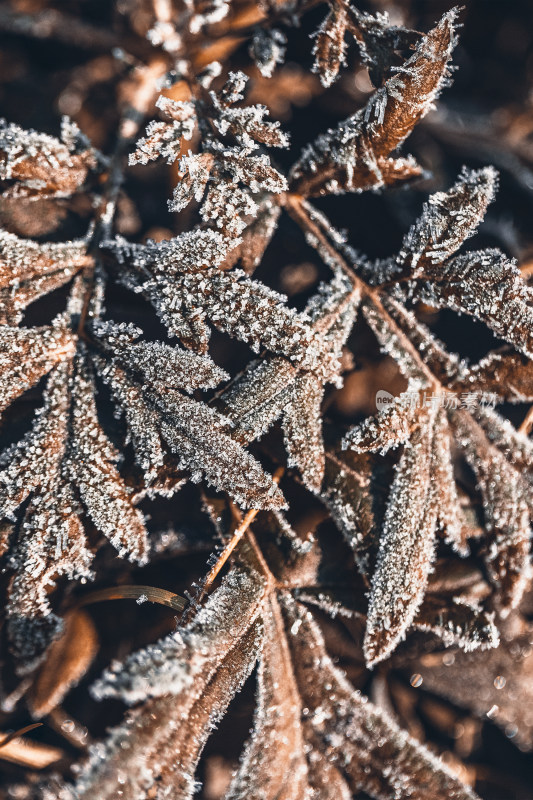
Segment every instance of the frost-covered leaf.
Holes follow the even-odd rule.
[[[304,374],[297,377],[294,383],[291,396],[284,408],[282,424],[285,436],[285,445],[288,456],[288,465],[297,467],[305,479],[307,485],[316,491],[320,491],[325,465],[325,458],[322,437],[321,412],[321,403],[324,391],[322,381],[311,374]]]
[[[97,527],[109,540],[121,555],[143,564],[146,560],[148,549],[147,536],[142,513],[131,503],[131,492],[124,483],[115,465],[119,458],[119,454],[105,435],[98,421],[94,396],[95,390],[94,381],[84,360],[79,356],[76,361],[76,369],[72,383],[72,406],[70,416],[71,435],[63,469],[65,477],[75,483],[87,512]]]
[[[239,766],[224,800],[269,800],[282,797],[291,800],[308,796],[309,788],[302,721],[302,710],[298,690],[295,681],[280,608],[276,598],[272,596],[267,600],[263,615],[264,623],[264,637],[258,671],[258,691],[253,731]]]
[[[188,101],[174,101],[162,95],[157,100],[156,105],[165,115],[171,119],[171,123],[152,121],[146,129],[147,136],[138,140],[135,152],[129,155],[129,165],[144,164],[162,157],[171,165],[180,156],[182,139],[190,140],[197,124],[196,111],[193,103]]]
[[[0,229],[0,323],[14,325],[21,321],[22,313],[32,302],[65,284],[80,270],[89,267],[93,264],[93,257],[87,254],[88,239],[80,239],[62,243],[47,243],[41,244],[31,240],[20,238]]]
[[[284,147],[288,145],[288,137],[280,129],[279,122],[271,122],[264,119],[268,112],[267,107],[257,104],[238,107],[234,104],[243,99],[245,88],[249,78],[244,72],[230,72],[228,79],[217,96],[211,92],[211,98],[213,102],[213,111],[211,112],[215,126],[223,136],[230,132],[244,148],[255,149],[259,143],[272,147]]]
[[[64,318],[58,317],[52,325],[35,328],[15,328],[7,326],[0,326],[0,410],[7,408],[14,399],[33,386],[58,363],[72,356],[75,350],[75,338],[69,329]]]
[[[487,437],[477,422],[464,409],[452,412],[451,420],[458,442],[475,474],[482,497],[486,528],[490,536],[484,557],[488,573],[498,590],[498,600],[503,610],[507,612],[518,605],[531,575],[530,556],[530,520],[527,499],[528,490],[513,467]]]
[[[58,797],[83,799],[87,797],[115,798],[117,790],[136,800],[148,800],[154,790],[184,799],[192,797],[195,767],[210,729],[218,721],[256,659],[260,657],[258,701],[251,738],[226,796],[227,800],[242,798],[298,800],[303,796],[345,800],[361,790],[386,800],[396,800],[400,788],[417,800],[429,800],[439,792],[455,800],[475,800],[476,795],[457,780],[437,758],[424,749],[356,691],[328,657],[320,630],[309,613],[285,591],[278,591],[270,579],[251,570],[233,569],[206,605],[187,626],[108,670],[94,688],[97,698],[120,697],[129,703],[142,702],[101,744],[94,747],[72,790],[65,785]]]
[[[506,419],[497,412],[488,408],[479,407],[474,410],[475,419],[479,423],[488,439],[505,457],[514,468],[522,480],[529,484],[533,483],[533,441],[525,434],[519,431]],[[524,489],[525,498],[531,508],[531,502],[528,490]]]
[[[282,607],[287,620],[288,639],[296,681],[304,708],[304,729],[307,739],[320,756],[325,755],[331,765],[339,771],[352,794],[363,791],[374,797],[386,800],[393,800],[403,795],[418,800],[428,800],[441,796],[458,800],[475,800],[476,794],[456,778],[440,760],[398,727],[391,719],[352,687],[343,674],[332,662],[325,650],[323,637],[311,614],[285,595]]]
[[[404,305],[393,298],[383,296],[382,301],[384,307],[411,344],[415,346],[419,359],[428,366],[432,374],[444,385],[452,389],[456,381],[460,381],[463,375],[467,374],[468,366],[466,362],[459,359],[457,355],[448,352],[444,344],[438,340],[424,324],[420,322],[412,311],[406,309]],[[405,353],[405,348],[393,337],[388,336],[392,343],[387,348],[387,338],[378,339],[385,351],[390,353],[398,363],[404,375],[416,377],[422,376],[419,365],[410,356]],[[379,338],[379,325],[369,320]],[[372,314],[373,319],[377,315]],[[386,327],[384,332],[387,336]]]
[[[0,229],[0,288],[14,287],[16,291],[21,283],[38,279],[47,276],[56,275],[59,284],[60,275],[63,283],[69,280],[77,271],[93,263],[93,258],[87,254],[87,239],[80,239],[62,243],[46,243],[42,244],[28,239],[23,239]]]
[[[434,437],[435,413],[424,406],[420,411],[421,427],[410,439],[397,466],[384,519],[375,571],[373,576],[364,646],[367,663],[372,665],[388,656],[405,634],[422,601],[430,568],[435,554],[435,530],[437,519],[435,492],[431,479],[433,441]]]
[[[387,13],[370,14],[348,5],[350,28],[351,32],[358,43],[363,62],[368,66],[370,78],[375,87],[380,87],[388,73],[394,70],[396,65],[400,62],[397,56],[397,52],[414,48],[421,36],[418,32],[391,24]]]
[[[221,381],[229,378],[228,374],[214,363],[208,355],[202,355],[157,341],[153,342],[138,340],[143,331],[130,325],[98,321],[91,326],[99,345],[124,368],[136,374],[143,384],[151,385],[160,384],[171,389],[180,389],[190,393],[197,389],[215,388]]]
[[[414,53],[371,98],[366,107],[309,145],[291,170],[290,179],[292,191],[308,196],[358,191],[395,182],[399,176],[405,179],[407,173],[412,177],[420,174],[420,169],[414,161],[402,162],[402,169],[391,168],[390,154],[403,143],[415,125],[428,111],[445,82],[449,60],[455,43],[454,24],[458,11],[453,10],[445,14],[437,26],[420,40]]]
[[[341,455],[330,451],[326,453],[325,475],[320,496],[346,541],[353,551],[356,563],[364,576],[368,574],[370,558],[375,559],[376,543],[375,522],[371,489],[370,466],[367,454],[357,456],[351,453]]]
[[[422,215],[408,233],[403,242],[401,250],[396,259],[397,266],[414,278],[423,276],[426,268],[441,263],[454,254],[464,241],[475,232],[476,228],[483,219],[488,205],[493,199],[497,184],[497,173],[492,167],[476,171],[464,169],[455,185],[447,192],[439,192],[430,196]]]
[[[226,374],[214,365],[210,358],[159,343],[134,342],[140,332],[106,324],[95,327],[101,343],[107,350],[111,360],[96,358],[97,368],[111,388],[115,399],[125,414],[137,460],[144,472],[149,489],[166,463],[166,447],[173,454],[175,461],[175,485],[179,486],[182,480],[181,469],[191,473],[194,481],[203,477],[218,489],[226,491],[240,504],[250,507],[276,507],[283,503],[282,494],[259,464],[227,431],[229,421],[206,404],[188,397],[184,392],[215,386]],[[167,481],[164,486],[167,494],[171,487]]]
[[[423,280],[419,286],[414,286],[410,293],[433,307],[447,307],[459,312],[468,314],[484,322],[496,335],[512,344],[531,358],[533,354],[533,293],[523,280],[515,263],[497,250],[484,250],[455,257],[426,271],[428,279]]]
[[[466,392],[476,392],[483,393],[496,398],[501,402],[521,403],[533,401],[533,361],[520,353],[512,352],[492,352],[475,364],[462,371],[449,387],[457,393]]]
[[[210,597],[207,603],[186,627],[178,630],[159,642],[131,655],[125,663],[111,667],[93,687],[93,694],[99,698],[118,697],[131,704],[148,699],[170,695],[177,697],[183,694],[195,695],[207,685],[218,667],[227,655],[258,618],[267,589],[264,578],[254,571],[238,569],[230,572],[221,585]]]
[[[401,63],[397,56],[397,52],[413,47],[421,36],[417,32],[396,26],[392,26],[386,13],[378,13],[374,15],[364,12],[346,3],[331,3],[329,12],[315,35],[316,41],[313,52],[315,56],[314,71],[319,73],[322,84],[327,87],[336,80],[341,64],[345,63],[346,42],[344,40],[346,32],[350,32],[358,43],[361,58],[364,64],[368,66],[371,82],[379,88],[395,63]]]
[[[61,620],[51,612],[47,593],[59,576],[78,577],[90,577],[89,566],[93,557],[88,549],[83,528],[79,518],[80,508],[70,485],[63,483],[61,476],[61,463],[65,453],[69,399],[68,386],[71,369],[70,362],[64,362],[51,371],[44,397],[44,406],[37,415],[33,427],[20,442],[7,449],[0,457],[0,517],[11,519],[18,507],[30,496],[17,542],[11,553],[11,565],[16,571],[10,587],[10,599],[7,607],[9,634],[16,653],[26,662],[25,666],[31,668],[54,636],[61,630]]]
[[[120,263],[130,265],[138,271],[141,280],[124,278],[125,283],[138,291],[142,291],[154,304],[165,325],[187,345],[202,352],[206,351],[209,333],[206,323],[207,319],[217,328],[247,343],[256,351],[265,348],[274,353],[286,356],[304,368],[313,369],[319,366],[323,357],[320,338],[312,327],[310,317],[304,313],[298,313],[286,305],[286,298],[257,281],[253,281],[241,271],[222,272],[212,267],[204,267],[211,254],[206,248],[214,248],[213,261],[217,263],[223,259],[229,248],[222,236],[211,231],[196,231],[168,242],[130,245],[120,241],[106,243],[106,249],[115,252]]]
[[[494,620],[494,613],[486,612],[480,607],[457,598],[452,598],[451,602],[443,603],[442,599],[426,596],[423,604],[414,620],[413,627],[419,630],[432,633],[440,638],[447,647],[457,646],[466,652],[491,649],[498,646],[500,642],[499,633]]]
[[[350,449],[358,453],[371,452],[379,452],[384,455],[388,450],[408,441],[420,423],[418,404],[420,397],[415,383],[406,393],[394,399],[374,418],[369,418],[359,425],[351,429],[344,438],[342,443],[343,449]]]
[[[60,619],[51,612],[48,595],[59,576],[89,578],[92,553],[88,548],[82,519],[83,511],[121,553],[141,562],[145,560],[148,549],[143,515],[133,506],[130,491],[124,483],[115,465],[118,455],[103,432],[98,421],[94,398],[94,385],[82,354],[78,353],[74,360],[65,360],[52,370],[44,395],[44,405],[36,415],[32,429],[16,444],[7,449],[0,457],[0,517],[10,519],[28,498],[16,543],[12,550],[10,565],[15,571],[11,586],[8,608],[10,637],[16,652],[30,668],[62,625]]]
[[[313,70],[319,74],[322,85],[328,87],[336,80],[340,67],[345,64],[345,54],[346,48],[345,35],[348,18],[346,9],[341,5],[332,5],[329,10],[327,15],[317,32],[313,52],[315,59]]]
[[[370,300],[362,304],[363,314],[374,333],[381,347],[382,351],[393,358],[404,376],[415,383],[419,389],[423,388],[427,389],[431,382],[430,373],[425,369],[418,349],[413,347],[410,334],[397,325],[396,320],[388,315],[388,305],[384,304],[380,307]],[[400,307],[399,312],[403,315],[404,309]],[[415,316],[411,315],[413,321]]]
[[[14,124],[9,124],[4,120],[0,121],[0,180],[9,182],[3,193],[5,197],[28,198],[67,197],[79,189],[85,181],[90,171],[95,170],[98,165],[99,157],[90,146],[75,124],[64,117],[60,139],[31,130],[25,130]]]
[[[261,646],[262,630],[259,615],[266,588],[265,583],[257,573],[238,570],[232,572],[188,626],[131,656],[125,665],[107,671],[93,688],[97,698],[119,697],[130,703],[143,702],[120,726],[112,730],[106,741],[92,748],[89,760],[78,777],[73,793],[77,800],[96,796],[104,800],[115,800],[118,792],[137,800],[148,800],[155,788],[182,799],[192,797],[196,764],[208,735],[253,667]]]
[[[136,151],[130,158],[131,164],[144,163],[162,157],[172,164],[179,157],[178,181],[168,205],[170,211],[181,211],[193,200],[201,204],[200,214],[204,223],[218,229],[228,237],[237,238],[260,211],[260,193],[279,193],[288,189],[285,177],[273,167],[267,154],[251,155],[261,144],[270,147],[288,147],[288,137],[280,130],[279,123],[266,120],[268,112],[266,106],[260,105],[235,106],[242,99],[248,76],[241,72],[230,72],[227,81],[219,92],[205,92],[190,101],[179,102],[160,97],[158,107],[171,119],[172,123],[152,122],[147,129],[147,137],[139,140]],[[182,152],[182,138],[190,139],[197,124],[202,135],[200,140],[201,152]],[[281,54],[278,46],[274,59]]]
[[[232,419],[236,436],[240,441],[249,442],[259,438],[281,414],[286,403],[292,386],[298,374],[298,369],[287,360],[279,357],[259,360],[251,363],[237,381],[222,394],[220,400],[225,413]]]
[[[241,441],[248,442],[261,436],[277,418],[281,418],[290,465],[299,469],[307,486],[315,492],[320,491],[324,471],[325,459],[322,439],[321,404],[325,381],[337,381],[342,347],[353,325],[359,301],[359,293],[346,280],[339,276],[328,285],[324,285],[308,304],[307,311],[310,327],[317,339],[317,350],[323,354],[314,365],[301,361],[298,368],[285,359],[268,357],[249,365],[240,378],[221,395],[220,403],[235,425],[235,434]]]
[[[254,32],[253,38],[249,48],[249,52],[262,76],[268,78],[272,77],[276,66],[283,63],[285,55],[287,39],[284,33],[276,28],[266,29],[259,26]]]
[[[267,200],[258,205],[258,211],[254,219],[247,226],[242,233],[240,238],[228,252],[226,257],[220,265],[221,269],[229,269],[239,262],[242,269],[249,275],[253,273],[260,263],[265,251],[276,231],[281,211],[280,206]]]
[[[451,439],[452,435],[444,409],[440,409],[436,418],[433,451],[432,478],[437,488],[435,495],[435,501],[437,506],[438,524],[444,535],[446,541],[462,556],[468,555],[469,549],[467,542],[470,529],[462,511],[454,477],[451,447]]]

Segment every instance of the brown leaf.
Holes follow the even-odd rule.
[[[6,197],[66,197],[76,191],[85,181],[90,170],[96,169],[97,164],[96,155],[75,125],[67,121],[62,128],[62,141],[50,136],[30,130],[26,131],[14,124],[7,124],[3,120],[0,126],[0,179],[15,183],[4,191]]]
[[[319,74],[322,85],[326,87],[330,86],[336,79],[341,65],[345,63],[345,54],[346,46],[344,40],[347,22],[347,14],[345,8],[341,5],[332,5],[327,15],[318,31],[314,48],[315,63],[312,70]]]
[[[499,633],[494,621],[494,613],[485,612],[482,608],[463,601],[459,598],[453,598],[446,603],[440,598],[427,596],[413,622],[413,628],[431,633],[439,637],[447,647],[456,646],[467,652],[480,649],[485,650],[499,646]]]
[[[423,678],[423,685],[428,691],[445,697],[457,706],[470,710],[478,716],[491,721],[503,729],[508,737],[527,750],[533,750],[533,721],[530,714],[533,686],[533,658],[531,625],[515,614],[510,617],[503,626],[500,646],[483,653],[482,657],[474,653],[455,652],[452,658],[434,654],[422,657],[417,668]]]
[[[130,657],[125,669],[110,669],[94,690],[97,697],[118,696],[130,703],[144,700],[106,740],[104,760],[100,746],[94,752],[78,778],[76,789],[78,799],[97,797],[103,800],[114,800],[120,791],[126,799],[147,800],[155,786],[183,799],[191,797],[194,789],[194,772],[200,753],[213,726],[225,712],[227,706],[252,669],[261,647],[262,627],[259,616],[266,589],[264,580],[255,572],[233,571],[188,626]]]
[[[482,392],[491,394],[500,401],[517,403],[533,401],[533,361],[519,353],[513,352],[506,353],[494,352],[489,354],[478,363],[469,367],[467,371],[454,381],[449,388],[456,393],[467,392]]]
[[[402,454],[390,492],[381,535],[376,567],[372,582],[364,647],[367,664],[372,665],[387,657],[406,633],[422,601],[435,551],[435,529],[437,518],[437,510],[431,476],[435,415],[424,406],[419,412],[425,415],[421,429],[414,434]]]
[[[475,800],[477,795],[453,776],[440,760],[398,727],[388,716],[354,689],[326,654],[322,634],[309,613],[284,595],[282,607],[287,620],[288,640],[301,701],[305,709],[304,728],[306,735],[314,750],[338,769],[354,795],[362,790],[383,800],[393,800],[402,794],[416,800],[431,800],[439,796],[457,800]]]
[[[475,474],[482,497],[485,516],[485,524],[490,536],[485,555],[485,561],[489,576],[496,586],[498,599],[504,611],[508,611],[519,603],[530,576],[530,520],[526,498],[527,490],[517,473],[497,448],[492,445],[481,428],[465,410],[459,410],[451,413],[451,420],[458,442]]]
[[[331,131],[322,135],[311,145],[306,148],[301,157],[292,168],[290,186],[292,192],[306,196],[357,191],[380,186],[416,171],[415,165],[398,162],[393,166],[387,164],[386,159],[409,135],[416,124],[428,111],[444,82],[451,53],[455,44],[454,25],[458,12],[454,9],[443,16],[439,24],[421,39],[413,55],[385,85],[372,96],[366,107]]]
[[[45,326],[38,328],[14,328],[0,325],[0,365],[1,377],[0,388],[1,394],[0,411],[4,410],[14,399],[33,386],[58,363],[72,356],[75,350],[75,338],[62,319],[58,318],[53,326]]]
[[[65,695],[76,685],[89,669],[98,649],[98,641],[95,627],[89,615],[82,611],[74,611],[65,617],[65,627],[60,637],[51,644],[45,661],[40,668],[28,694],[28,701],[33,717],[38,718],[45,716],[55,707],[61,703]]]

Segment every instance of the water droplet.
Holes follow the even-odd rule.
[[[506,679],[503,675],[498,675],[494,680],[494,685],[496,689],[500,690],[504,688],[506,684]]]
[[[499,706],[495,704],[487,711],[486,715],[489,719],[493,719],[497,714],[499,710]]]
[[[137,598],[136,603],[140,605],[146,603],[148,600],[148,598],[146,594],[142,594]]]
[[[421,686],[423,682],[423,678],[421,674],[417,673],[416,673],[411,676],[410,681],[410,685],[415,688],[417,688]]]
[[[61,725],[61,730],[65,732],[70,733],[74,731],[75,727],[75,723],[71,720],[67,719]]]
[[[445,652],[442,658],[442,663],[446,666],[451,666],[453,665],[455,661],[455,657],[454,653],[449,652]]]
[[[296,635],[298,632],[302,623],[302,621],[298,619],[292,625],[290,631],[292,635]]]
[[[505,728],[505,735],[509,738],[514,738],[518,732],[518,729],[516,725],[512,724],[508,724]]]

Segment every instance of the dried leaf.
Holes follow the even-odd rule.
[[[0,368],[1,380],[0,389],[1,393],[0,410],[7,408],[12,401],[34,385],[57,364],[73,355],[75,348],[75,339],[62,318],[58,318],[52,325],[39,328],[14,328],[0,325]]]
[[[240,571],[232,573],[188,627],[169,636],[159,644],[133,655],[124,670],[110,670],[94,687],[96,697],[118,696],[130,703],[146,700],[144,704],[132,712],[124,723],[112,731],[105,745],[94,748],[89,761],[78,778],[74,791],[75,798],[94,797],[114,799],[119,790],[141,800],[150,796],[150,788],[156,787],[183,798],[191,797],[194,790],[194,770],[207,736],[251,670],[259,652],[262,632],[258,616],[266,586],[258,575]]]
[[[488,167],[478,171],[464,169],[455,185],[447,192],[439,192],[430,196],[422,215],[408,233],[403,242],[402,248],[396,260],[397,266],[411,277],[416,278],[424,275],[425,271],[443,262],[452,255],[475,230],[484,217],[489,203],[493,200],[497,185],[497,173],[493,168]]]
[[[431,480],[431,466],[435,419],[435,414],[426,409],[421,409],[423,425],[420,431],[416,432],[406,446],[396,470],[385,515],[375,571],[373,576],[364,646],[367,663],[373,665],[389,655],[404,635],[421,604],[435,550],[434,536],[437,517],[437,512]]]
[[[63,469],[65,478],[70,477],[77,487],[86,510],[98,528],[109,540],[121,556],[126,556],[139,563],[145,563],[148,553],[148,541],[142,513],[133,507],[130,495],[115,466],[119,456],[105,435],[98,421],[94,397],[94,381],[84,361],[79,357],[72,385],[72,404],[71,419],[72,433]]]
[[[291,191],[306,196],[359,191],[393,182],[399,176],[397,167],[390,173],[387,160],[392,151],[401,145],[417,122],[426,114],[444,84],[450,57],[455,44],[454,25],[458,10],[453,10],[445,14],[438,25],[420,40],[414,53],[385,85],[372,96],[366,107],[329,132],[320,136],[312,145],[308,146],[291,170]],[[410,177],[420,174],[420,168],[412,161],[407,171],[405,160],[402,164],[402,178],[408,171]]]
[[[503,610],[507,612],[518,605],[530,577],[529,543],[530,539],[530,522],[525,488],[519,476],[498,450],[492,446],[480,427],[465,411],[459,410],[452,413],[451,420],[459,444],[462,448],[468,461],[475,473],[483,500],[486,527],[490,534],[485,560],[489,576],[498,589],[498,598]]]
[[[328,87],[336,80],[340,67],[345,64],[345,55],[346,45],[344,39],[348,20],[347,13],[344,7],[340,5],[333,5],[330,9],[318,31],[313,51],[315,58],[313,70],[319,74],[322,85]]]
[[[32,685],[28,698],[33,717],[38,718],[45,716],[61,703],[65,695],[76,685],[89,669],[98,649],[98,641],[95,629],[91,619],[85,612],[77,611],[68,615],[64,621],[64,629],[60,638],[53,642],[47,654],[46,660],[40,669]]]
[[[14,124],[7,124],[4,119],[0,123],[0,180],[14,182],[4,192],[4,196],[20,198],[27,197],[37,198],[56,197],[67,197],[80,188],[85,181],[90,171],[95,170],[98,164],[97,154],[90,146],[75,124],[65,118],[62,125],[61,141],[54,137],[31,130],[27,131]]]
[[[483,653],[481,658],[475,653],[456,652],[453,659],[432,655],[423,657],[419,668],[424,680],[424,686],[428,691],[446,698],[459,707],[472,710],[479,717],[489,719],[504,730],[507,736],[525,749],[533,750],[533,727],[530,714],[531,674],[533,667],[533,652],[531,648],[531,627],[518,617],[510,617],[503,628],[500,646]]]
[[[500,640],[499,633],[494,620],[494,613],[488,613],[478,606],[473,605],[458,598],[453,598],[452,603],[444,605],[436,598],[426,597],[413,623],[413,628],[431,633],[439,637],[447,647],[457,646],[466,652],[477,650],[485,650],[498,647]]]

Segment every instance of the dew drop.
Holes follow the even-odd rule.
[[[75,723],[71,720],[67,719],[61,725],[61,730],[67,733],[70,733],[74,731],[75,727]]]
[[[486,715],[489,719],[493,719],[497,714],[499,710],[499,706],[495,704],[487,711]]]
[[[292,624],[290,631],[292,635],[297,635],[298,632],[302,623],[302,621],[298,619]]]
[[[518,732],[518,729],[516,725],[512,724],[508,724],[505,728],[505,735],[509,738],[514,738]]]
[[[453,665],[455,661],[455,657],[454,653],[448,652],[443,655],[442,659],[442,663],[446,666],[451,666]]]
[[[498,675],[494,680],[494,685],[497,690],[500,690],[504,688],[506,684],[506,679],[503,675]]]
[[[415,688],[417,688],[421,686],[423,682],[423,678],[421,674],[417,673],[416,673],[411,676],[410,681],[410,685]]]
[[[140,605],[146,603],[148,600],[148,598],[146,594],[142,594],[136,599],[136,603]]]

